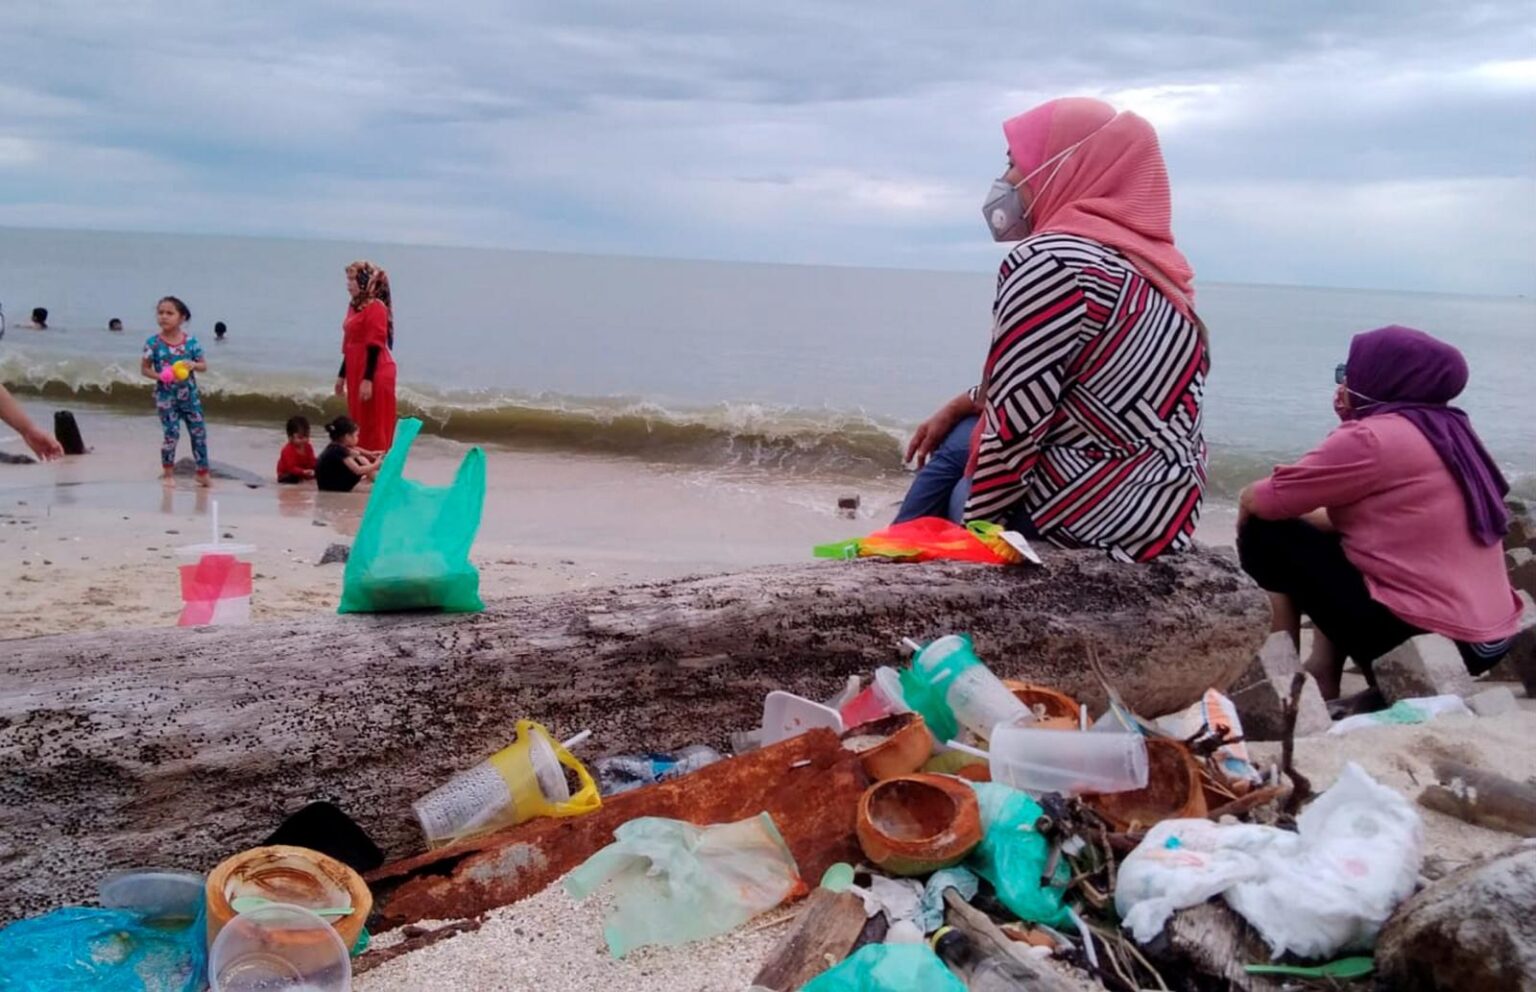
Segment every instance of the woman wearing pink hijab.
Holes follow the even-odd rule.
[[[1003,123],[1009,166],[989,192],[982,213],[996,241],[1016,243],[999,269],[990,346],[977,387],[954,398],[918,428],[907,453],[922,466],[897,520],[929,515],[996,521],[1063,546],[1101,548],[1120,559],[1142,561],[1189,547],[1204,489],[1206,450],[1201,431],[1203,393],[1208,364],[1206,332],[1193,309],[1192,269],[1172,241],[1168,179],[1155,132],[1144,119],[1092,98],[1057,99]]]

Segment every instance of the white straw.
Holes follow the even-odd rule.
[[[987,760],[990,760],[990,754],[986,751],[951,739],[946,742],[946,746],[952,749],[969,755]]]
[[[216,549],[220,541],[218,500],[213,500],[211,503],[211,514],[213,535],[212,544]]]
[[[903,638],[901,644],[914,653],[919,653],[923,650],[922,646],[912,639],[910,638]]]
[[[1069,906],[1063,906],[1069,917],[1076,926],[1083,941],[1085,954],[1090,965],[1097,971],[1100,967],[1099,960],[1093,942],[1093,937],[1087,926],[1079,915]]]
[[[1084,731],[1088,730],[1089,725],[1088,716],[1088,709],[1086,704],[1080,704],[1080,729]]]
[[[580,732],[562,743],[562,747],[569,750],[581,744],[591,736],[592,730],[588,729]]]

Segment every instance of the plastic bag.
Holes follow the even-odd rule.
[[[1043,814],[1042,808],[1023,792],[998,783],[970,783],[978,795],[983,833],[983,839],[964,862],[965,866],[993,885],[999,900],[1022,920],[1060,927],[1068,924],[1069,918],[1062,905],[1062,895],[1071,872],[1063,859],[1052,878],[1053,886],[1042,887],[1040,883],[1049,854],[1049,842],[1034,827]]]
[[[1215,751],[1218,767],[1227,784],[1242,793],[1262,781],[1262,776],[1253,765],[1243,739],[1244,732],[1237,710],[1231,699],[1216,689],[1208,689],[1199,701],[1180,711],[1157,718],[1154,723],[1157,729],[1178,741],[1188,741],[1205,731],[1226,742]]]
[[[653,944],[678,944],[728,932],[760,913],[777,906],[802,886],[795,861],[769,813],[754,818],[702,828],[669,818],[643,817],[624,823],[615,830],[616,842],[600,850],[566,877],[565,891],[580,901],[608,881],[613,880],[615,909],[606,920],[604,932],[612,955],[619,958],[638,947]]]
[[[1430,697],[1418,697],[1398,700],[1386,709],[1374,712],[1358,714],[1335,722],[1328,730],[1328,735],[1341,735],[1369,727],[1388,725],[1409,725],[1423,723],[1442,715],[1462,715],[1470,717],[1474,715],[1459,695],[1439,695]]]
[[[377,476],[346,566],[339,613],[372,612],[437,608],[447,612],[474,612],[482,610],[478,573],[467,557],[480,523],[485,494],[485,455],[478,446],[465,455],[451,485],[438,488],[402,477],[410,446],[422,427],[420,419],[401,420],[392,445]]]
[[[1262,935],[1275,958],[1290,952],[1307,959],[1331,957],[1343,949],[1370,949],[1382,925],[1397,906],[1413,892],[1422,859],[1422,826],[1415,809],[1400,794],[1373,781],[1357,764],[1348,763],[1335,784],[1298,816],[1298,833],[1258,825],[1219,825],[1206,820],[1169,820],[1155,826],[1119,869],[1115,906],[1139,943],[1154,939],[1173,912],[1220,895]]]
[[[1018,563],[1023,558],[998,536],[1000,529],[995,525],[980,523],[965,527],[939,517],[923,517],[885,528],[864,537],[818,546],[813,551],[814,556],[828,558],[885,557],[919,562],[939,559],[998,564]]]
[[[967,987],[926,944],[867,944],[855,953],[805,984],[799,992],[929,992],[966,992]]]
[[[202,911],[187,927],[171,928],[147,923],[141,914],[125,910],[70,907],[16,922],[0,929],[0,992],[197,992],[206,986],[206,928]]]

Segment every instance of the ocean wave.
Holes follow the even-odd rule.
[[[480,391],[443,392],[403,386],[398,395],[400,415],[422,418],[428,432],[457,440],[501,444],[521,448],[632,457],[680,465],[761,468],[794,474],[876,477],[903,472],[902,452],[912,425],[859,412],[739,403],[677,408],[627,397],[577,397]],[[332,395],[329,382],[275,372],[206,375],[200,383],[211,416],[246,423],[273,426],[300,412],[316,423],[346,410],[343,401]],[[22,359],[13,353],[0,360],[0,378],[16,391],[59,401],[82,401],[128,411],[148,410],[151,385],[139,377],[138,369],[74,359],[43,361]],[[1211,443],[1207,495],[1219,501],[1232,501],[1244,486],[1299,454]],[[1536,474],[1506,467],[1514,496],[1536,501]]]

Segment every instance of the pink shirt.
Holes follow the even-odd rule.
[[[1433,447],[1418,429],[1400,415],[1388,414],[1342,423],[1319,446],[1292,465],[1277,467],[1271,477],[1257,484],[1252,495],[1259,517],[1286,520],[1324,507],[1342,539],[1344,554],[1360,571],[1373,598],[1412,625],[1459,640],[1477,643],[1501,639],[1517,632],[1522,605],[1507,580],[1502,547],[1480,545],[1472,536],[1462,491]]]

